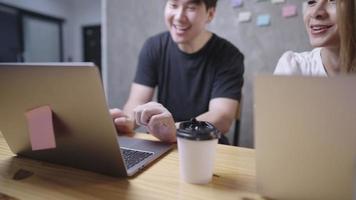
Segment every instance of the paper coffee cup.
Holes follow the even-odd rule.
[[[189,183],[198,184],[207,184],[212,180],[214,164],[215,160],[216,148],[218,141],[219,136],[220,138],[220,132],[211,124],[207,122],[200,122],[194,119],[193,120],[184,122],[181,123],[177,132],[177,137],[179,157],[180,172],[180,176],[182,180]]]

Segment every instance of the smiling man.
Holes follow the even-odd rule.
[[[208,121],[215,125],[222,133],[227,133],[234,119],[236,111],[240,101],[243,82],[244,67],[243,62],[244,56],[235,46],[226,40],[207,30],[206,26],[212,21],[215,15],[217,0],[168,0],[165,7],[165,21],[168,31],[154,36],[148,39],[140,52],[136,75],[127,101],[123,110],[115,109],[110,110],[116,126],[119,133],[131,134],[137,125],[144,125],[150,133],[163,141],[176,142],[176,123],[194,118],[204,121]],[[157,102],[152,102],[154,91],[157,86],[158,91]],[[226,137],[219,141],[226,144]]]

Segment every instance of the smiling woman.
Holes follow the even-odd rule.
[[[353,64],[354,64],[355,46],[355,28],[353,28],[355,23],[354,4],[354,0],[331,0],[308,0],[304,15],[304,21],[307,33],[308,33],[310,43],[315,49],[309,52],[297,53],[289,51],[283,54],[278,63],[274,73],[288,75],[296,74],[316,76],[331,76],[339,74],[341,72],[350,72]],[[346,6],[336,6],[342,4],[341,3]]]
[[[336,0],[321,0],[317,1],[315,0],[311,0],[307,2],[308,6],[304,14],[304,21],[311,45],[314,47],[322,47],[339,48],[339,37],[337,23],[336,4]]]

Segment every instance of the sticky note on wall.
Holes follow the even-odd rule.
[[[248,11],[244,11],[246,12],[240,12],[238,16],[238,20],[241,24],[243,22],[247,22],[251,21],[252,15],[252,13]]]
[[[231,3],[232,7],[236,8],[244,6],[243,5],[243,0],[231,0]]]
[[[284,3],[286,1],[284,0],[272,0],[270,1],[274,4]]]
[[[29,133],[31,146],[33,151],[40,150],[51,149],[56,148],[56,145],[53,125],[52,116],[52,112],[49,106],[42,106],[37,108],[36,108],[26,112],[25,115],[27,119],[28,131]]]
[[[282,11],[282,16],[286,18],[291,17],[293,17],[297,15],[297,6],[295,5],[285,5],[287,6],[283,6]]]
[[[259,15],[257,18],[257,23],[256,21],[257,26],[262,27],[269,26],[270,24],[271,18],[270,20],[270,15],[266,14],[262,15]]]

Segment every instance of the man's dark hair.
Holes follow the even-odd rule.
[[[202,3],[205,4],[205,5],[207,9],[211,8],[216,7],[217,1],[218,0],[194,0],[195,3],[200,4]]]

